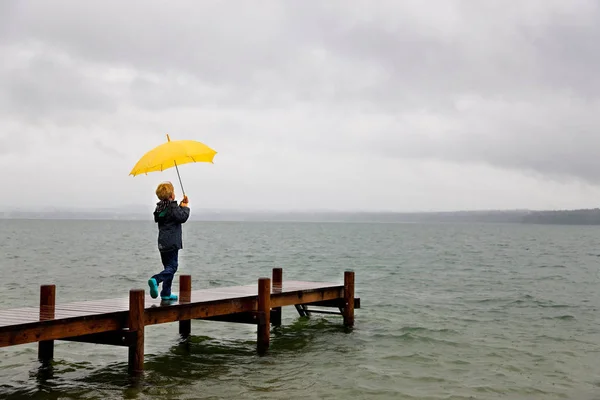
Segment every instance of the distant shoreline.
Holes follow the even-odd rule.
[[[193,220],[201,221],[246,222],[323,222],[408,223],[464,222],[479,223],[512,223],[535,224],[580,225],[600,225],[600,209],[594,209],[534,211],[530,210],[457,211],[453,212],[330,212],[314,211],[283,212],[269,211],[223,211],[201,210],[193,213]],[[112,220],[135,221],[150,221],[151,213],[116,211],[9,211],[0,213],[0,219],[22,219],[61,220]]]

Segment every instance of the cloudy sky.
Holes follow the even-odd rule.
[[[0,2],[0,164],[3,192],[0,207],[37,209],[52,206],[90,208],[139,204],[152,208],[156,184],[163,180],[178,181],[174,170],[134,177],[127,176],[135,163],[148,150],[170,138],[200,140],[218,151],[214,164],[189,164],[179,168],[193,208],[300,210],[309,209],[420,211],[436,210],[597,207],[600,200],[600,2],[595,0],[453,1],[382,0],[374,1],[147,1],[6,1]]]

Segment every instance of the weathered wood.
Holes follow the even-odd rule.
[[[309,310],[307,306],[304,304],[296,304],[295,307],[297,311],[301,317],[305,317],[309,318],[311,310]]]
[[[309,313],[309,315],[312,313],[320,314],[339,315],[343,315],[342,312],[338,312],[326,310],[310,309],[311,310],[305,309],[305,311]]]
[[[259,320],[256,312],[243,312],[239,313],[231,314],[215,316],[204,318],[199,318],[199,320],[222,322],[238,323],[247,324],[257,325]]]
[[[92,316],[87,316],[58,320],[53,320],[43,321],[0,327],[0,347],[4,347],[48,340],[55,340],[70,337],[116,330],[121,328],[126,320],[127,314],[122,312]]]
[[[187,303],[191,302],[191,275],[180,275],[180,293],[179,302],[180,304]],[[186,320],[180,320],[179,325],[179,332],[182,338],[188,338],[191,332],[191,319]]]
[[[127,347],[135,343],[136,333],[123,330],[117,330],[119,331],[114,331],[70,337],[60,339],[60,340],[78,342],[98,344],[120,346],[125,346]]]
[[[55,319],[55,305],[56,285],[42,285],[40,288],[40,313],[39,317],[40,321]],[[54,340],[46,340],[38,342],[38,359],[41,361],[48,361],[52,359],[54,354]]]
[[[319,290],[315,289],[309,289],[296,292],[286,292],[279,294],[272,294],[271,305],[273,307],[281,307],[299,304],[306,304],[319,301],[333,300],[336,299],[343,298],[343,286],[332,287],[324,288]]]
[[[180,284],[179,303],[187,303],[191,302],[192,286],[191,275],[181,275],[180,278]]]
[[[270,317],[271,325],[277,326],[281,326],[282,313],[282,309],[283,308],[279,307],[274,309],[272,307]]]
[[[250,312],[244,312],[232,314],[222,315],[204,318],[198,318],[198,320],[209,321],[221,322],[238,323],[246,324],[257,325],[259,321],[258,315],[256,311]],[[271,314],[270,319],[272,325],[272,321],[276,312],[275,310],[271,310]]]
[[[143,371],[144,363],[144,328],[145,324],[144,315],[144,290],[140,289],[134,289],[130,291],[130,304],[128,318],[128,329],[131,335],[132,342],[129,346],[129,371],[134,374],[138,374]]]
[[[283,273],[282,268],[273,268],[272,273],[272,293],[281,293],[283,288]],[[271,323],[275,326],[281,326],[282,311],[282,307],[273,307],[271,314]]]
[[[348,293],[341,284],[297,281],[287,281],[282,283],[280,290],[274,281],[272,292],[270,286],[260,293],[266,294],[265,303],[268,297],[270,312],[258,313],[265,304],[259,304],[258,285],[253,285],[204,289],[190,292],[189,302],[183,289],[180,294],[180,301],[164,305],[156,302],[148,296],[144,297],[143,290],[137,300],[142,302],[136,307],[142,312],[134,313],[130,312],[131,298],[85,301],[51,306],[47,305],[7,310],[0,310],[0,347],[36,342],[63,340],[122,345],[122,337],[119,332],[134,339],[126,345],[135,344],[136,350],[132,350],[132,367],[137,364],[143,368],[143,329],[134,329],[147,325],[196,319],[204,319],[257,324],[261,323],[259,331],[263,335],[260,343],[261,349],[267,349],[270,338],[269,322],[277,322],[277,309],[285,306],[296,305],[304,312],[306,305],[341,306],[345,309],[345,294]],[[149,307],[144,309],[145,298]],[[273,272],[276,279],[279,272]],[[352,303],[356,306],[359,298]],[[141,356],[135,359],[136,352]],[[137,340],[140,333],[142,340]]]
[[[238,299],[219,300],[208,302],[194,303],[172,306],[150,308],[146,309],[145,318],[145,325],[152,325],[178,321],[182,319],[201,319],[215,316],[245,312],[255,311],[257,302],[256,296]]]
[[[301,306],[308,318],[309,316],[310,318],[311,312],[305,304],[302,304]]]
[[[265,354],[269,348],[270,338],[270,325],[271,293],[271,280],[268,278],[259,278],[258,283],[258,290],[257,313],[259,321],[258,320],[257,339],[257,349],[259,354]]]
[[[345,271],[344,276],[344,306],[343,310],[344,318],[344,325],[347,327],[352,327],[354,324],[354,293],[355,277],[353,271]]]
[[[306,317],[308,316],[305,311],[303,307],[299,304],[294,304],[295,308],[300,316],[301,317]]]
[[[309,303],[305,303],[305,305],[310,306],[326,307],[339,308],[343,308],[344,306],[344,300],[343,298],[341,299],[330,300],[324,301],[320,301]],[[361,299],[355,297],[354,300],[354,306],[355,310],[360,308]]]
[[[273,268],[272,271],[272,278],[273,292],[280,292],[282,291],[283,279],[283,272],[282,268]]]

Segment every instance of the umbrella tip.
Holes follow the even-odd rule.
[[[169,134],[166,134],[168,142],[169,141],[170,143],[170,138]]]

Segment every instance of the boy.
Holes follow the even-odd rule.
[[[153,214],[155,223],[158,223],[158,247],[164,269],[163,271],[153,276],[147,281],[150,288],[150,294],[152,298],[158,298],[158,284],[162,283],[162,289],[160,295],[162,300],[178,300],[177,295],[171,293],[171,289],[172,281],[178,267],[178,251],[183,248],[182,241],[182,229],[181,224],[185,223],[189,217],[190,212],[187,195],[184,198],[179,206],[175,200],[175,197],[173,185],[169,182],[165,182],[158,185],[156,192],[159,201]]]

